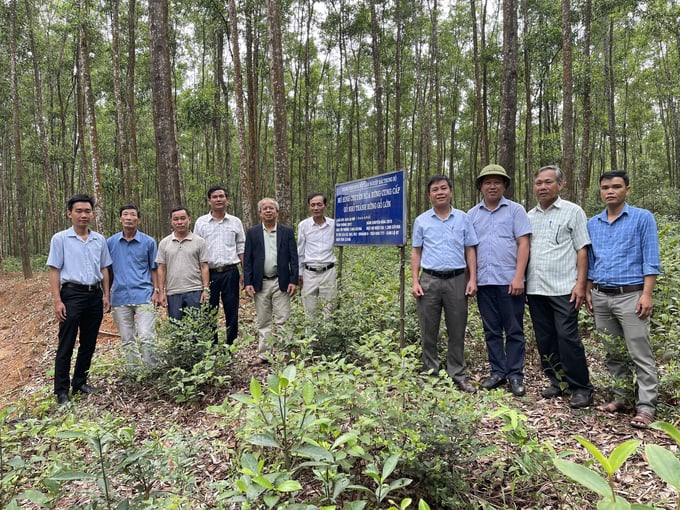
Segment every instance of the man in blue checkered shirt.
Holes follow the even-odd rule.
[[[589,250],[589,266],[586,299],[587,308],[593,313],[597,330],[602,333],[607,351],[606,362],[608,369],[614,380],[614,400],[600,407],[601,411],[616,412],[624,410],[626,401],[625,386],[631,383],[632,375],[628,367],[632,359],[637,382],[636,415],[631,422],[632,427],[647,428],[654,419],[658,394],[658,375],[650,341],[650,318],[653,308],[653,291],[660,268],[659,244],[655,219],[651,212],[628,205],[626,199],[630,192],[629,176],[623,171],[610,171],[600,177],[600,195],[607,208],[591,219],[587,225],[592,244]],[[619,348],[622,339],[625,344],[626,350]]]

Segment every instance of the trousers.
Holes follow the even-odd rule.
[[[77,389],[86,383],[93,355],[95,350],[98,333],[103,317],[103,305],[101,288],[88,292],[69,286],[61,288],[60,297],[66,308],[66,319],[59,324],[58,339],[58,345],[55,360],[54,394],[68,393],[70,387]],[[70,379],[70,366],[77,336],[79,339],[79,345],[72,379]]]

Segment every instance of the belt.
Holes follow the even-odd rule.
[[[212,268],[210,268],[210,271],[213,272],[222,273],[228,271],[233,270],[238,268],[238,264],[230,264],[228,265],[220,266]]]
[[[101,289],[99,282],[95,284],[89,285],[81,284],[70,282],[65,282],[62,284],[62,288],[72,288],[79,291],[84,292],[93,292]]]
[[[598,291],[605,294],[619,295],[628,293],[642,291],[644,287],[644,284],[626,285],[609,287],[596,284],[592,286]]]
[[[427,274],[434,277],[442,279],[447,279],[451,278],[456,277],[464,273],[465,269],[456,269],[443,271],[439,271],[430,269],[423,268],[422,271]]]
[[[320,273],[324,272],[334,267],[335,263],[330,263],[325,266],[317,267],[313,267],[305,264],[304,267],[308,270],[313,272]]]
[[[273,280],[279,277],[277,276],[279,275],[275,275],[271,276],[263,276],[263,279],[266,280]]]

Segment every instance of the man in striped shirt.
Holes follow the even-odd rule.
[[[563,175],[559,167],[550,165],[540,168],[534,177],[534,191],[539,201],[538,205],[528,212],[532,230],[530,257],[527,272],[526,291],[538,349],[544,371],[551,384],[540,393],[545,398],[554,398],[560,396],[568,389],[571,394],[570,407],[575,408],[589,407],[593,400],[593,388],[590,382],[584,347],[578,332],[578,312],[585,300],[588,265],[587,249],[590,241],[586,226],[587,220],[585,213],[578,205],[562,199],[558,196],[564,185]]]

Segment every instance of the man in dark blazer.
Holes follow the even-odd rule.
[[[266,352],[270,350],[269,339],[272,335],[273,323],[278,329],[283,326],[290,316],[290,301],[296,290],[299,274],[297,248],[293,228],[277,223],[279,204],[271,198],[264,198],[258,202],[258,210],[262,223],[247,230],[244,257],[244,282],[246,293],[254,298],[257,318],[258,338],[258,356],[254,364],[258,365],[267,363]]]

